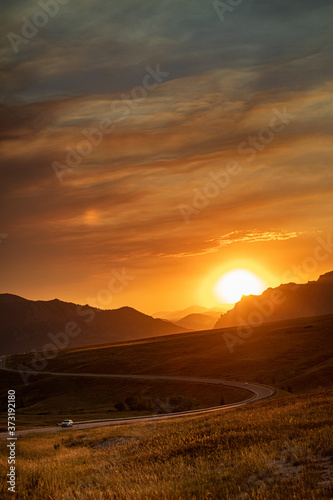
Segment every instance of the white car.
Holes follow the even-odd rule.
[[[73,425],[73,421],[71,420],[65,420],[61,423],[61,427],[72,427]]]

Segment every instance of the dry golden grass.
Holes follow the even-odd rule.
[[[273,400],[213,415],[153,424],[149,423],[79,431],[66,430],[50,435],[33,435],[19,438],[17,447],[18,489],[17,499],[24,500],[68,500],[79,499],[134,500],[227,499],[244,500],[248,499],[267,500],[313,500],[333,498],[333,466],[332,413],[333,391],[312,395],[304,395],[282,400]],[[5,445],[2,441],[1,473],[3,478],[7,470]],[[1,497],[5,500],[14,496],[7,495],[2,481]]]

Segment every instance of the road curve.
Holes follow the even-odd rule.
[[[271,397],[276,393],[275,389],[266,385],[217,379],[211,379],[191,377],[152,375],[133,375],[111,374],[73,373],[54,372],[42,371],[37,373],[43,375],[70,377],[109,378],[117,378],[143,380],[166,381],[166,380],[206,384],[221,385],[239,388],[249,391],[252,395],[246,400],[236,403],[197,410],[159,415],[153,415],[141,417],[130,417],[114,419],[107,419],[92,421],[78,422],[74,423],[73,429],[83,429],[95,427],[115,425],[157,421],[193,415],[201,415],[235,408],[246,405],[250,403]],[[16,435],[24,435],[32,433],[40,433],[61,431],[61,426],[53,427],[23,430],[16,432]],[[17,370],[5,368],[6,356],[0,356],[0,370],[13,372],[17,372]],[[0,433],[0,438],[8,438],[8,433]],[[36,374],[36,370],[31,372]]]

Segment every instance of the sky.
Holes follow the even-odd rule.
[[[318,0],[232,0],[211,2],[206,0],[126,0],[110,2],[99,0],[77,0],[1,1],[3,32],[1,39],[1,148],[0,293],[12,293],[34,300],[58,299],[105,308],[114,308],[128,305],[146,313],[184,308],[196,304],[211,308],[219,302],[213,291],[215,282],[227,271],[239,268],[249,269],[272,287],[288,281],[305,282],[333,269],[332,226],[332,166],[333,68],[332,1]]]

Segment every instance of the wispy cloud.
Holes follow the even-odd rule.
[[[178,257],[176,258],[191,257],[205,255],[217,252],[223,247],[239,243],[253,243],[275,241],[283,241],[298,237],[304,233],[302,232],[274,231],[265,232],[255,231],[248,232],[246,231],[235,231],[222,236],[219,238],[208,241],[202,244],[202,249],[195,252],[182,252],[174,254],[158,254],[162,257]]]
[[[257,231],[248,232],[244,231],[235,231],[221,237],[218,241],[220,247],[237,243],[241,242],[252,243],[268,241],[279,241],[288,240],[300,236],[304,232],[272,231],[263,232]]]

